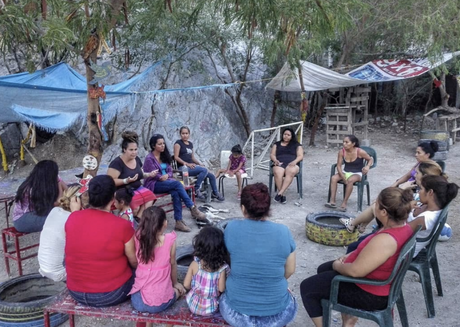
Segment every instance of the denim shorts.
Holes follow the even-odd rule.
[[[119,288],[109,292],[99,293],[93,293],[77,292],[69,290],[70,295],[79,303],[87,306],[96,307],[105,307],[117,305],[129,299],[129,293],[134,283],[134,272],[131,277]]]
[[[133,305],[134,309],[140,312],[156,313],[161,312],[165,310],[175,303],[176,299],[176,295],[174,291],[174,293],[173,298],[167,302],[162,304],[158,306],[150,306],[144,303],[140,291],[137,292],[132,294],[131,297],[132,307]]]
[[[285,310],[277,314],[269,316],[249,316],[238,312],[234,310],[228,305],[225,293],[221,295],[219,302],[220,313],[225,321],[233,327],[282,327],[293,321],[297,313],[298,307],[297,303],[291,292],[289,292],[291,300]]]

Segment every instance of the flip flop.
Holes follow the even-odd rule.
[[[333,203],[327,203],[326,202],[325,207],[335,209],[337,208],[337,205]]]
[[[344,225],[349,233],[353,233],[355,229],[355,226],[351,224],[352,219],[350,218],[351,219],[344,218],[340,218],[339,221],[341,223]]]
[[[342,212],[346,212],[347,210],[347,208],[339,207],[338,206],[337,210]]]

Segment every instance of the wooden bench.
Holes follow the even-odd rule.
[[[219,314],[212,316],[198,316],[191,313],[184,298],[179,299],[174,305],[161,313],[153,314],[139,312],[133,309],[130,300],[119,305],[110,307],[100,308],[91,307],[80,305],[74,300],[66,290],[59,295],[55,300],[44,308],[44,327],[51,327],[50,322],[50,313],[56,312],[61,313],[68,314],[70,327],[75,327],[74,315],[77,315],[118,320],[133,321],[137,323],[171,324],[185,326],[210,327],[229,326]]]

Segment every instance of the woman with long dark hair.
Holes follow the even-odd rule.
[[[273,171],[275,184],[278,190],[277,194],[274,199],[277,202],[284,204],[287,202],[285,192],[292,182],[294,178],[299,172],[299,168],[298,163],[303,160],[303,150],[301,144],[296,140],[296,136],[294,132],[290,127],[283,130],[282,139],[274,144],[271,151],[270,157],[274,164]]]
[[[182,201],[191,211],[192,217],[199,221],[207,221],[205,214],[199,211],[188,195],[181,183],[173,178],[173,171],[171,165],[172,159],[164,138],[161,134],[154,134],[149,141],[151,151],[144,160],[144,171],[147,173],[157,171],[155,176],[146,178],[145,183],[145,187],[149,188],[152,192],[160,194],[163,193],[169,193],[173,199],[174,217],[176,221],[175,230],[183,232],[189,232],[192,230],[183,222],[182,215]]]
[[[29,233],[36,232],[40,232],[43,228],[46,218],[51,210],[58,204],[57,200],[61,197],[62,193],[67,187],[60,179],[58,175],[58,165],[53,160],[44,160],[37,163],[30,174],[26,179],[19,187],[15,197],[15,206],[13,212],[13,219],[14,227],[20,232],[25,232]]]

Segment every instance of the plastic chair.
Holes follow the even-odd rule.
[[[367,193],[367,197],[368,207],[370,204],[370,185],[368,179],[368,174],[362,176],[362,180],[353,184],[355,186],[357,186],[358,190],[358,195],[357,193],[358,198],[357,205],[358,211],[362,211],[363,196],[364,190],[364,186],[366,186]],[[373,159],[373,165],[369,168],[372,169],[377,166],[377,156],[376,152],[373,148],[364,146],[360,148],[367,152]],[[332,176],[336,173],[337,164],[332,164],[331,169],[330,180],[328,194],[328,198],[327,202],[330,203],[331,193],[331,180]],[[343,193],[345,194],[346,185],[341,181],[337,182],[343,185]]]
[[[221,169],[227,169],[229,161],[229,158],[231,154],[231,151],[225,150],[221,152],[220,159],[221,165]],[[224,191],[224,186],[223,182],[225,178],[227,178],[226,174],[222,174],[219,178],[218,183],[219,181],[219,192],[223,195],[221,196],[225,196]],[[242,175],[241,173],[242,181],[242,187],[243,187],[248,184],[248,179],[250,179],[250,177],[246,174],[248,173],[243,173]]]
[[[438,296],[443,296],[441,280],[437,257],[436,254],[436,246],[440,234],[446,222],[448,214],[448,209],[449,205],[447,205],[441,212],[436,226],[426,238],[417,238],[417,242],[424,242],[429,241],[429,242],[412,261],[408,269],[417,273],[420,277],[426,305],[428,318],[431,318],[435,316],[435,311],[432,287],[431,281],[430,268],[432,269],[435,282],[438,294]]]
[[[213,200],[211,200],[212,194],[212,189],[208,177],[206,177],[203,182],[203,184],[201,188],[205,190],[206,194],[206,198],[205,203],[209,203]],[[177,177],[179,181],[183,181],[182,172],[182,171],[178,166],[177,162],[174,158],[171,163],[171,166],[173,170],[173,172]],[[190,184],[195,184],[198,177],[194,176],[189,176],[189,180]]]
[[[379,280],[372,280],[364,278],[355,278],[339,275],[332,280],[330,297],[329,300],[322,299],[323,315],[323,326],[327,327],[331,326],[331,311],[334,310],[373,321],[379,324],[379,326],[390,327],[394,326],[393,321],[393,308],[396,302],[398,309],[402,326],[407,327],[409,326],[405,305],[401,290],[403,281],[408,268],[415,251],[416,233],[421,227],[419,226],[417,230],[409,239],[402,248],[392,272],[388,279],[383,281]],[[388,298],[388,303],[386,309],[375,311],[367,311],[346,306],[338,303],[338,295],[340,282],[356,283],[363,284],[381,286],[385,285],[391,282],[390,292]]]
[[[297,191],[299,195],[299,198],[302,199],[303,195],[302,178],[303,164],[303,160],[297,164],[299,167],[299,173],[294,177],[296,177],[297,185]],[[274,178],[273,170],[274,162],[270,160],[269,171],[269,194],[272,194],[272,189]],[[275,183],[275,193],[277,190],[276,184]]]
[[[436,163],[441,167],[443,174],[445,171],[445,162],[441,160],[436,160]]]

